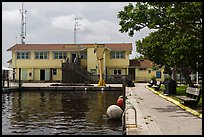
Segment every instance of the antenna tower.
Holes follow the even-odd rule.
[[[25,40],[24,42],[26,35],[26,14],[27,10],[24,11],[23,6],[23,2],[22,4],[22,11],[20,8],[21,18],[21,35],[20,33],[21,39],[21,43],[24,44],[25,44]]]
[[[74,31],[74,44],[76,44],[76,31],[80,29],[78,28],[76,27],[80,25],[78,22],[78,20],[82,19],[80,18],[75,18]]]

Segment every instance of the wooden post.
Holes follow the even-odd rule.
[[[125,101],[126,103],[126,84],[124,82],[122,86],[123,96],[123,112],[125,109],[126,105]]]
[[[19,68],[19,87],[21,90],[21,68]]]
[[[7,86],[9,89],[9,78],[7,78]]]
[[[4,83],[5,81],[3,77],[2,84],[3,89],[4,87]]]
[[[123,113],[125,113],[126,103],[126,84],[124,83],[122,84],[123,98]],[[126,127],[125,118],[125,114],[122,118],[124,119],[121,121],[125,122],[121,124],[123,124],[123,128],[122,126],[124,135],[126,135]]]

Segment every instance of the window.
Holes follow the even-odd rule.
[[[66,59],[67,57],[67,53],[65,52],[53,52],[53,58],[56,59]]]
[[[157,71],[156,74],[156,78],[161,78],[161,71]]]
[[[29,59],[30,57],[30,52],[17,52],[17,59]]]
[[[48,59],[48,52],[35,52],[35,59]]]
[[[114,71],[114,75],[121,75],[121,69],[115,69]]]
[[[35,59],[39,59],[39,53],[37,51],[35,54]]]
[[[21,59],[25,59],[25,53],[23,51],[21,54]]]
[[[43,59],[43,55],[44,55],[41,51],[40,55],[40,59]]]
[[[121,70],[119,68],[118,73],[120,76],[121,74]]]
[[[91,69],[90,72],[92,75],[97,75],[97,73],[96,69]]]
[[[57,69],[53,69],[53,75],[57,75]]]
[[[80,54],[81,58],[83,59],[87,59],[87,52],[86,51],[82,51]]]
[[[117,75],[117,70],[114,70],[114,75]]]
[[[140,71],[144,70],[143,71],[147,70],[147,68],[146,68],[139,68]]]
[[[20,59],[20,54],[21,53],[17,52],[17,59]]]
[[[111,54],[111,58],[116,59],[124,59],[125,57],[125,52],[123,51],[112,51]]]
[[[29,57],[29,53],[27,51],[25,54],[25,58],[28,59]]]

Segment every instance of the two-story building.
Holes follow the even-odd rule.
[[[105,49],[103,53],[103,58],[102,62],[103,74],[105,80],[108,79],[110,80],[114,76],[122,76],[128,75],[129,61],[129,56],[132,51],[132,43],[107,43],[103,44],[16,44],[7,50],[12,52],[12,56],[11,65],[15,74],[13,80],[19,80],[19,77],[23,81],[62,81],[66,76],[64,75],[69,73],[76,74],[72,72],[74,71],[69,71],[69,69],[63,69],[63,63],[67,62],[71,64],[77,62],[81,69],[85,69],[89,73],[94,76],[98,76],[99,72],[99,69],[96,52],[98,46],[103,46]],[[63,70],[66,70],[67,73],[63,73]],[[18,76],[20,72],[20,77]]]

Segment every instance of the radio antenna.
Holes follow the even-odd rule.
[[[20,9],[21,17],[21,35],[20,33],[21,39],[21,43],[24,44],[25,44],[26,30],[26,14],[27,10],[24,11],[23,6],[23,2],[22,4],[22,9]]]
[[[80,29],[78,28],[76,27],[80,25],[78,22],[78,20],[82,19],[80,18],[75,18],[74,31],[74,44],[76,44],[76,31]]]

